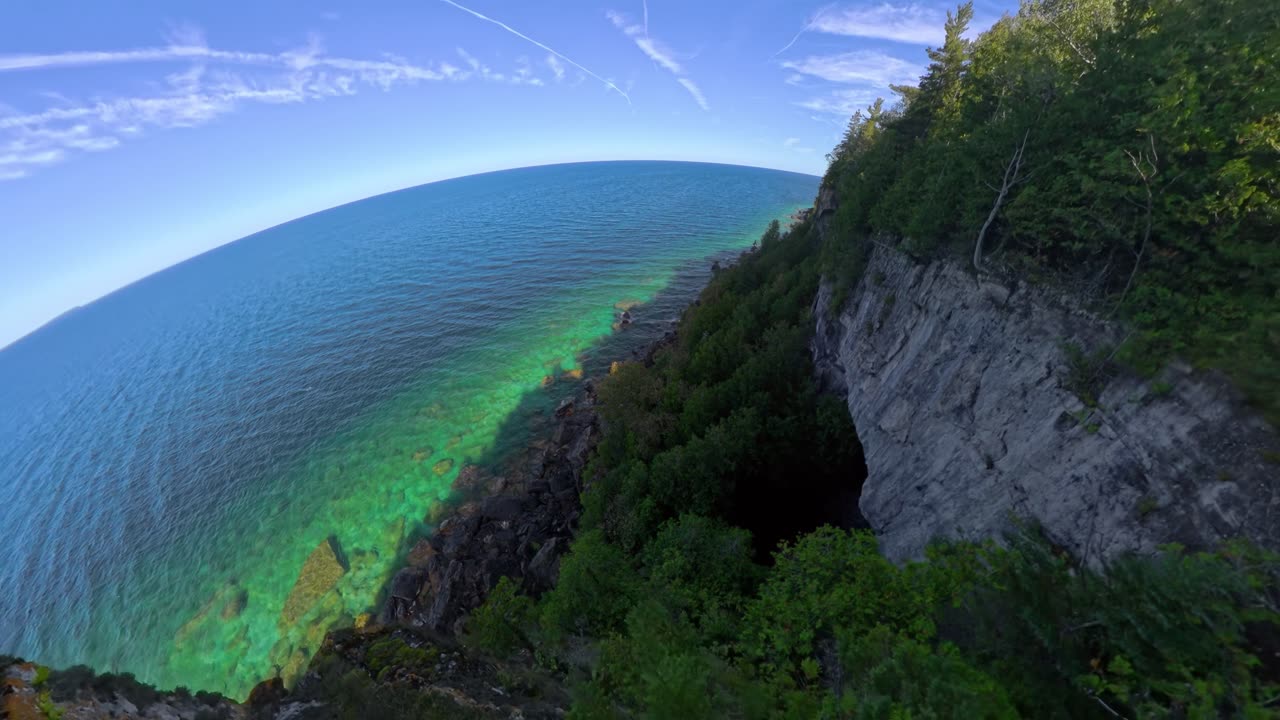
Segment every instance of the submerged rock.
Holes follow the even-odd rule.
[[[455,461],[451,458],[446,458],[441,460],[433,465],[433,471],[438,476],[442,476],[448,472],[453,468]]]
[[[248,598],[247,590],[240,588],[236,581],[232,580],[219,588],[184,625],[175,633],[174,640],[176,646],[183,646],[190,637],[204,626],[215,616],[219,617],[223,620],[231,620],[240,615],[247,604]]]
[[[280,626],[285,627],[292,626],[316,604],[324,595],[332,589],[343,576],[347,569],[340,560],[335,540],[331,537],[320,543],[307,558],[287,599],[280,617]]]
[[[230,593],[230,597],[226,601],[221,612],[221,618],[224,620],[230,620],[240,615],[243,611],[248,601],[248,590],[240,589]]]

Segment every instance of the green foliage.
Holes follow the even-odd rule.
[[[1280,209],[1280,33],[1270,8],[1245,0],[1024,0],[1016,15],[1006,16],[971,43],[963,35],[972,10],[965,5],[949,16],[943,46],[930,51],[930,64],[918,87],[897,87],[902,101],[887,110],[882,100],[855,116],[832,156],[825,183],[839,198],[823,271],[834,282],[833,305],[842,303],[858,263],[871,235],[921,257],[954,248],[971,254],[980,229],[988,226],[984,255],[1007,269],[1067,283],[1118,311],[1138,329],[1120,358],[1143,371],[1153,371],[1173,356],[1222,369],[1275,421],[1280,423],[1280,397],[1273,390],[1280,366],[1280,247],[1275,241]]]
[[[37,697],[37,707],[47,720],[60,720],[63,718],[65,711],[54,703],[48,691],[42,691]]]
[[[1089,352],[1068,346],[1063,380],[1087,405],[1077,419],[1088,432],[1100,430],[1095,407],[1114,358],[1142,357],[1141,344],[1185,332],[1181,319],[1139,319],[1145,298],[1179,262],[1198,263],[1213,252],[1166,254],[1192,200],[1171,168],[1179,152],[1150,142],[1152,87],[1139,87],[1139,72],[1155,72],[1144,58],[1129,69],[1113,62],[1116,53],[1161,52],[1142,32],[1171,41],[1165,21],[1200,7],[1152,0],[1118,6],[1106,0],[1031,2],[973,42],[966,40],[967,6],[952,14],[943,47],[931,52],[930,75],[892,110],[879,103],[854,119],[833,157],[827,181],[840,198],[821,244],[811,221],[782,234],[772,227],[755,252],[716,275],[652,364],[624,363],[599,389],[605,432],[588,467],[582,530],[562,564],[559,584],[537,604],[539,651],[582,673],[570,718],[912,718],[1267,717],[1280,693],[1275,666],[1280,569],[1273,558],[1234,546],[1214,555],[1167,548],[1157,556],[1119,559],[1103,572],[1065,555],[1031,532],[1013,537],[1004,549],[961,543],[931,546],[924,561],[897,566],[880,556],[871,533],[816,526],[812,508],[845,502],[822,494],[833,486],[856,492],[862,451],[843,402],[816,393],[808,346],[819,277],[828,277],[836,307],[863,275],[871,236],[918,256],[970,247],[994,200],[980,180],[1003,175],[1014,143],[1028,137],[1027,168],[995,219],[987,258],[1026,272],[1080,281],[1142,326],[1146,340]],[[499,632],[531,625],[525,602],[507,587],[492,602]],[[1251,274],[1236,299],[1261,302],[1268,286]],[[1171,297],[1202,292],[1184,277]],[[1244,255],[1263,258],[1260,234]],[[887,291],[879,312],[891,313],[896,297]],[[1271,172],[1255,163],[1245,175]],[[1138,515],[1156,509],[1143,500]]]
[[[526,628],[532,627],[534,619],[534,607],[531,599],[518,593],[516,583],[504,576],[490,592],[484,603],[471,614],[467,623],[467,644],[483,651],[502,657],[508,656],[517,649],[535,649],[526,632]]]
[[[629,558],[615,546],[608,543],[600,531],[589,531],[579,536],[562,562],[556,587],[545,595],[540,606],[542,627],[553,636],[566,633],[583,635],[602,636],[619,628],[640,592],[641,581]]]
[[[775,667],[803,676],[802,660],[813,654],[817,641],[842,633],[860,635],[882,625],[906,637],[924,641],[932,639],[936,631],[934,612],[939,604],[954,600],[963,587],[945,562],[934,565],[911,564],[901,569],[880,556],[874,535],[867,531],[843,531],[825,526],[778,550],[775,564],[747,615],[743,640],[746,652]]]
[[[715,657],[701,647],[697,633],[688,624],[672,616],[656,599],[648,599],[638,603],[627,615],[625,633],[605,641],[601,649],[601,659],[592,682],[616,704],[626,707],[646,708],[648,716],[664,718],[710,718],[722,716],[714,711],[717,705],[712,679],[718,665]]]
[[[1094,408],[1098,406],[1098,397],[1105,386],[1112,370],[1111,359],[1115,353],[1102,348],[1090,353],[1085,352],[1077,345],[1068,342],[1062,347],[1067,361],[1064,385],[1084,403],[1087,408]]]
[[[628,362],[601,384],[600,395],[605,431],[587,475],[600,478],[585,496],[584,526],[601,530],[604,540],[629,554],[639,553],[665,522],[687,513],[716,517],[751,528],[782,525],[779,535],[786,538],[807,527],[786,527],[785,508],[816,489],[845,483],[855,491],[862,454],[847,413],[830,411],[832,401],[819,398],[813,384],[808,344],[812,323],[810,311],[817,285],[817,268],[811,259],[817,248],[807,223],[775,239],[768,232],[758,251],[713,278],[697,305],[686,311],[676,343],[659,353],[652,368]],[[756,535],[758,555],[764,556],[778,538]]]
[[[750,596],[763,575],[763,569],[752,561],[752,546],[750,532],[728,526],[721,521],[695,515],[683,515],[677,519],[668,521],[642,552],[642,561],[650,586],[661,591],[664,605],[692,621],[708,640],[726,643],[736,638],[738,621]]]
[[[1130,717],[1164,717],[1171,708],[1203,708],[1193,716],[1264,716],[1263,704],[1280,692],[1275,676],[1268,679],[1258,660],[1259,652],[1272,653],[1277,649],[1255,646],[1246,629],[1277,624],[1277,558],[1236,546],[1227,546],[1220,554],[1188,553],[1170,546],[1154,558],[1123,557],[1101,573],[1075,565],[1033,535],[1013,537],[1010,550],[989,555],[992,576],[988,584],[965,600],[966,615],[973,624],[972,649],[1014,693],[1024,713],[1048,704],[1062,708],[1063,718],[1097,713],[1102,703]]]
[[[308,688],[302,699],[312,700],[322,705],[325,711],[322,716],[330,720],[364,720],[369,717],[390,720],[465,720],[489,717],[490,713],[473,705],[454,702],[447,694],[426,692],[412,685],[376,682],[363,669],[350,666],[335,658],[327,658],[321,673],[325,681]]]
[[[894,720],[898,718],[936,718],[1015,719],[1019,716],[1005,690],[997,680],[972,665],[953,645],[945,644],[937,647],[895,634],[883,626],[878,626],[865,633],[844,632],[840,640],[838,657],[845,680],[839,693],[828,696],[825,715],[870,720]]]
[[[439,657],[439,650],[433,646],[415,647],[408,644],[402,638],[395,636],[388,636],[372,643],[367,650],[365,656],[365,663],[375,679],[381,680],[387,672],[405,668],[422,673],[429,673]]]

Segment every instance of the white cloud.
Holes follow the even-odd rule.
[[[312,37],[304,46],[276,54],[219,50],[206,45],[198,28],[182,27],[170,32],[170,45],[145,49],[0,56],[0,72],[35,72],[49,68],[64,68],[131,63],[191,63],[186,69],[165,74],[154,92],[144,96],[102,97],[78,101],[55,92],[45,94],[54,104],[42,111],[26,113],[0,106],[0,178],[13,180],[29,175],[31,171],[81,153],[110,150],[127,139],[153,129],[187,128],[202,125],[248,104],[293,104],[356,94],[362,87],[384,90],[426,82],[477,78],[488,81],[542,86],[528,58],[520,58],[513,74],[497,73],[461,49],[457,50],[471,70],[446,63],[422,65],[388,54],[377,60],[327,56],[319,39]]]
[[[784,140],[783,145],[785,148],[801,154],[808,154],[814,152],[814,148],[801,145],[801,139],[794,137],[789,137]]]
[[[685,70],[675,56],[675,52],[660,41],[650,36],[648,29],[648,11],[645,3],[643,24],[636,24],[626,15],[612,10],[606,11],[606,16],[612,24],[630,38],[641,51],[652,61],[675,76],[678,83],[686,89],[697,104],[706,112],[710,109],[707,99],[695,82],[688,78]]]
[[[658,41],[648,36],[646,26],[631,23],[629,19],[623,14],[610,10],[605,14],[611,22],[633,40],[646,56],[670,72],[677,75],[683,74],[684,70],[674,56],[674,52]]]
[[[545,61],[552,72],[556,82],[560,82],[564,80],[565,74],[565,69],[563,63],[554,55],[548,54]]]
[[[915,84],[926,70],[921,66],[878,51],[860,50],[831,55],[813,56],[781,63],[782,67],[794,72],[784,81],[798,86],[804,78],[810,78],[846,86],[833,90],[824,96],[814,97],[797,104],[812,111],[848,116],[858,109],[863,109],[878,97],[888,95],[891,84]]]
[[[476,18],[499,27],[505,31],[522,39],[548,52],[602,83],[608,88],[620,94],[630,105],[630,99],[627,93],[620,88],[613,82],[595,73],[561,53],[546,45],[520,32],[509,25],[464,6],[452,0],[439,0],[442,2],[458,9]]]
[[[943,32],[946,15],[944,9],[916,4],[897,5],[887,2],[878,5],[840,8],[830,7],[820,10],[806,27],[815,31],[839,35],[874,38],[924,45],[940,45],[944,39]]]
[[[915,83],[924,72],[924,67],[877,51],[852,51],[834,55],[806,57],[800,60],[783,62],[782,66],[795,72],[833,82],[852,84],[864,84],[886,87],[890,84]]]
[[[687,90],[703,111],[710,111],[709,103],[699,87],[691,80],[685,77],[681,77],[676,80],[680,84]]]
[[[838,114],[844,116],[851,116],[854,112],[864,109],[875,101],[876,97],[881,97],[885,95],[872,89],[839,89],[827,95],[800,102],[798,106],[817,112]]]

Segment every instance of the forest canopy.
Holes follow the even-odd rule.
[[[937,544],[923,561],[897,566],[880,555],[871,532],[803,515],[796,500],[842,483],[860,483],[861,449],[844,406],[816,392],[807,345],[818,278],[834,280],[837,298],[857,282],[871,248],[889,243],[921,259],[958,253],[977,270],[1066,285],[1094,308],[1134,327],[1122,356],[1141,371],[1179,357],[1224,370],[1275,419],[1280,403],[1272,394],[1280,371],[1280,248],[1276,238],[1280,161],[1280,16],[1262,3],[1161,0],[1032,0],[972,41],[966,38],[973,7],[957,8],[921,82],[853,116],[824,181],[839,205],[826,234],[810,219],[784,232],[773,225],[756,251],[717,275],[681,321],[676,340],[647,363],[622,364],[599,388],[605,434],[586,473],[583,525],[552,591],[535,601],[506,583],[471,620],[472,643],[499,656],[525,651],[575,684],[574,718],[938,718],[1158,718],[1275,717],[1280,711],[1280,565],[1275,557],[1238,544],[1196,553],[1172,545],[1153,556],[1115,558],[1104,568],[1088,567],[1028,529],[997,544]]]
[[[1067,283],[1103,311],[1131,322],[1135,329],[1121,356],[1141,370],[1154,371],[1171,357],[1221,369],[1276,422],[1280,415],[1275,383],[1280,374],[1280,238],[1280,16],[1265,4],[1242,0],[1045,0],[1027,3],[972,41],[965,39],[973,8],[967,3],[949,15],[944,45],[929,51],[930,66],[917,87],[896,87],[897,102],[879,101],[853,118],[832,155],[826,183],[836,188],[840,203],[835,223],[838,247],[828,249],[828,269],[855,275],[867,236],[894,242],[918,257],[961,251],[977,269],[1000,270],[1033,280]]]

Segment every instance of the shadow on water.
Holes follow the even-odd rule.
[[[725,266],[735,261],[744,253],[740,250],[729,250],[687,263],[677,269],[669,282],[646,302],[623,299],[614,304],[615,314],[620,318],[625,311],[630,314],[631,322],[623,328],[616,323],[614,331],[591,344],[574,358],[580,371],[553,370],[543,380],[542,386],[525,392],[517,405],[500,423],[490,449],[468,463],[486,476],[509,477],[525,473],[539,455],[537,451],[547,442],[556,426],[555,410],[562,401],[580,395],[588,382],[607,376],[613,361],[641,360],[650,347],[674,329],[685,309],[696,299],[711,277],[713,265]],[[423,516],[413,530],[405,534],[396,550],[394,567],[403,567],[410,551],[417,542],[431,534],[437,522],[459,505],[476,498],[455,489],[449,499],[442,503],[421,508]],[[388,592],[385,585],[376,599],[374,611],[382,607]]]
[[[614,306],[618,314],[628,310],[634,321],[580,351],[575,359],[581,372],[558,372],[545,378],[542,387],[524,393],[516,407],[501,421],[491,448],[468,464],[487,477],[515,477],[530,474],[556,427],[555,409],[563,400],[580,395],[587,383],[606,377],[614,361],[642,360],[652,345],[674,330],[687,307],[695,301],[712,276],[712,265],[728,266],[745,253],[736,250],[718,253],[679,268],[670,282],[647,302],[634,304],[623,301]],[[772,552],[782,540],[790,541],[827,523],[841,528],[868,527],[858,509],[858,499],[867,474],[863,450],[850,421],[851,446],[835,454],[836,460],[825,467],[810,467],[802,462],[793,469],[807,478],[797,478],[797,492],[779,494],[776,487],[739,488],[732,520],[753,532],[759,562],[772,562]],[[455,487],[448,501],[422,509],[424,516],[413,530],[404,535],[396,552],[395,568],[404,567],[411,547],[432,533],[437,522],[465,502],[477,500],[481,489],[462,493]],[[375,611],[385,605],[390,578],[376,599]]]

